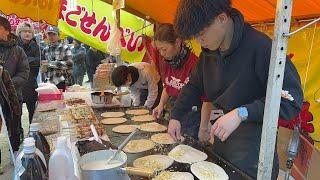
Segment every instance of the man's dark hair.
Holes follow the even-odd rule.
[[[122,65],[117,67],[113,70],[111,77],[111,79],[113,83],[116,87],[120,87],[120,86],[124,85],[127,80],[127,77],[129,73],[129,68],[126,66]]]
[[[174,21],[174,26],[175,30],[180,37],[185,40],[193,38],[196,35],[202,30],[207,27],[211,24],[215,17],[224,12],[230,15],[231,9],[231,0],[180,0],[177,9]]]
[[[178,37],[174,30],[173,25],[168,23],[164,23],[164,24],[159,25],[156,30],[154,36],[154,40],[157,41],[161,41],[173,44],[176,40]]]
[[[0,26],[4,27],[4,29],[10,32],[11,32],[11,27],[10,22],[7,20],[8,19],[2,16],[0,16]]]

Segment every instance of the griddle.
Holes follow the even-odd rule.
[[[206,146],[201,143],[190,136],[184,134],[185,140],[182,144],[188,145],[206,153],[208,156],[207,161],[215,163],[222,167],[228,175],[230,180],[249,180],[254,179],[248,175],[232,164],[226,160],[222,158],[217,154],[213,152],[211,144]],[[112,128],[119,125],[105,125],[107,135],[111,141],[112,145],[118,147],[123,140],[129,135],[127,134],[121,134],[112,132]],[[111,111],[124,112],[130,109],[135,109],[146,108],[144,107],[118,107],[114,108],[94,108],[94,113],[99,121],[104,118],[100,114],[107,111],[113,112]],[[177,144],[172,145],[156,145],[156,147],[144,153],[141,157],[146,155],[159,154],[167,155]],[[172,171],[189,172],[191,173],[190,166],[192,165],[188,164],[175,162],[166,170]],[[154,133],[140,131],[131,139],[149,139]],[[129,120],[122,124],[133,124],[137,125],[142,124],[147,122],[135,122],[131,120],[132,115],[127,115],[123,116]],[[164,119],[156,120],[159,123],[168,126],[168,121]],[[132,176],[131,178],[134,180],[141,179],[147,179],[142,177]],[[127,162],[128,165],[131,166],[133,162]],[[152,112],[150,109],[150,113]]]

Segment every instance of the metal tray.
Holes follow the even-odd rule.
[[[208,157],[207,161],[209,161],[217,164],[223,168],[229,176],[229,180],[249,180],[254,179],[245,173],[212,151],[212,145],[206,146],[203,145],[199,142],[188,135],[184,135],[185,139],[184,144],[188,145],[206,153]],[[127,137],[127,134],[120,134],[112,132],[112,128],[118,125],[105,125],[107,134],[109,138],[114,146],[119,146],[122,141]],[[172,145],[157,145],[151,150],[144,153],[141,156],[156,154],[163,154],[167,155],[177,144]],[[94,112],[98,120],[104,119],[99,115],[106,111],[120,111],[124,112],[129,109],[146,108],[144,107],[132,107],[128,108],[122,107],[118,107],[116,108],[93,108]],[[190,167],[192,165],[182,163],[174,162],[172,166],[170,166],[167,170],[172,171],[191,172]],[[151,133],[139,131],[132,139],[149,139],[155,133]],[[131,120],[131,115],[123,116],[129,120],[122,124],[142,124],[132,121]],[[155,121],[164,125],[168,125],[168,121],[163,119]],[[134,180],[139,179],[147,179],[140,177],[132,176],[131,178]],[[127,162],[128,166],[132,165],[132,162]]]

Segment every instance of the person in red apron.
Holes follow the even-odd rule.
[[[179,38],[175,32],[172,24],[161,24],[156,31],[154,37],[154,44],[157,50],[161,56],[159,59],[163,65],[161,69],[160,74],[164,87],[161,96],[159,105],[153,109],[153,115],[157,118],[161,117],[164,109],[168,102],[172,108],[182,88],[188,83],[190,75],[194,69],[198,60],[198,58],[186,44],[184,41]],[[182,128],[183,132],[197,139],[198,139],[198,133],[200,129],[201,138],[199,139],[204,139],[204,135],[208,134],[207,124],[202,123],[206,125],[200,128],[199,129],[200,123],[202,102],[200,97],[189,110],[182,118],[186,120],[183,121]]]

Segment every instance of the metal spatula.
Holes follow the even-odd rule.
[[[135,133],[139,131],[139,130],[137,127],[126,139],[122,142],[118,148],[118,149],[108,160],[107,158],[106,164],[108,164],[111,160],[115,158],[116,156],[125,146],[131,139],[135,134]]]

